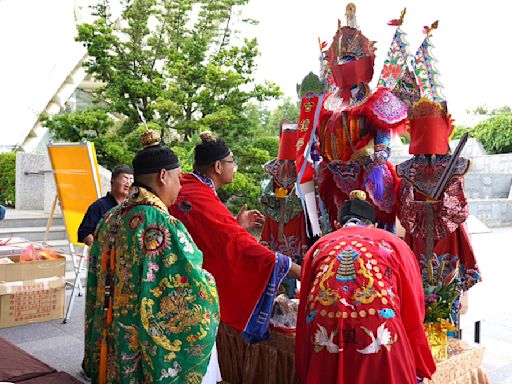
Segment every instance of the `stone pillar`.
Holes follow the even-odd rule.
[[[16,209],[21,210],[44,210],[45,180],[45,174],[51,175],[51,169],[48,157],[44,155],[27,153],[19,151],[16,155],[16,181],[15,185],[16,203]]]

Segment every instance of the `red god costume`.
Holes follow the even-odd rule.
[[[299,123],[299,139],[297,143],[297,168],[300,196],[305,200],[314,235],[320,233],[318,228],[315,232],[316,206],[313,198],[307,199],[314,189],[309,185],[315,176],[321,202],[319,202],[321,215],[324,219],[328,215],[331,228],[338,211],[352,190],[361,189],[367,191],[367,199],[376,209],[379,227],[393,232],[396,212],[396,178],[394,167],[387,161],[390,154],[390,143],[392,134],[405,130],[407,107],[388,89],[381,87],[372,93],[368,85],[372,78],[375,55],[374,43],[366,38],[359,30],[355,18],[355,5],[347,5],[347,26],[339,27],[328,49],[326,43],[321,44],[324,80],[328,85],[315,83],[314,74],[309,74],[303,81],[300,88],[301,108]],[[324,224],[324,233],[329,227]]]
[[[295,163],[297,135],[297,124],[283,123],[281,127],[281,131],[278,156],[276,160],[270,161],[263,167],[269,176],[263,181],[261,201],[264,208],[265,219],[260,238],[260,243],[272,250],[288,255],[296,263],[300,265],[307,249],[307,239],[305,229],[305,219],[300,200],[295,193],[296,173]]]
[[[454,128],[444,100],[440,91],[441,86],[433,74],[433,59],[431,53],[430,32],[437,27],[437,22],[427,32],[427,36],[418,50],[413,61],[417,83],[422,99],[413,105],[410,131],[411,139],[409,151],[414,157],[396,166],[397,175],[401,179],[399,193],[400,206],[398,212],[399,219],[406,232],[405,240],[414,252],[419,262],[423,277],[426,282],[428,260],[432,259],[434,273],[438,273],[437,269],[444,265],[444,275],[457,273],[460,291],[465,291],[481,280],[480,274],[465,223],[470,212],[464,192],[463,178],[470,166],[470,160],[460,157],[456,160],[451,177],[442,192],[438,200],[433,200],[434,190],[451,158],[449,147],[449,141]],[[452,315],[452,322],[457,326],[459,309],[456,301]]]

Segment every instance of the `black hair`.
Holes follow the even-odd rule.
[[[111,180],[113,180],[115,179],[122,174],[126,174],[133,175],[134,173],[132,169],[127,165],[123,164],[119,164],[121,165],[116,165],[112,170]]]

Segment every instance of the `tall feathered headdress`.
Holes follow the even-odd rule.
[[[411,139],[409,150],[410,154],[447,154],[449,151],[449,139],[454,130],[453,121],[448,113],[446,100],[442,93],[442,86],[439,80],[439,73],[435,65],[437,61],[432,54],[432,50],[433,46],[430,39],[433,30],[437,29],[438,25],[438,20],[430,26],[426,26],[423,31],[426,36],[416,53],[412,62],[415,78],[420,92],[421,98],[413,107],[411,121]]]
[[[417,83],[422,97],[438,103],[445,102],[445,99],[441,92],[442,86],[439,80],[439,73],[435,65],[438,62],[432,54],[432,49],[434,47],[430,40],[431,35],[433,30],[437,29],[438,25],[438,20],[430,26],[425,26],[423,30],[426,36],[416,53],[413,60],[412,64]]]
[[[406,34],[401,28],[407,10],[404,8],[399,18],[391,20],[387,25],[396,26],[396,30],[394,34],[377,86],[387,88],[401,100],[408,105],[409,108],[420,99],[420,92],[414,75],[410,66],[411,56],[408,49],[408,44],[405,38]]]

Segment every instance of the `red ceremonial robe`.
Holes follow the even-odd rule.
[[[201,181],[192,174],[183,174],[181,181],[181,189],[176,203],[170,207],[170,212],[184,224],[198,247],[203,253],[203,268],[210,272],[215,278],[219,296],[221,321],[239,331],[244,330],[256,305],[266,288],[276,263],[276,254],[262,245],[242,227],[238,223],[232,213],[225,207],[212,188]]]
[[[432,217],[429,222],[427,211],[427,196],[431,196],[442,174],[450,161],[451,155],[436,156],[428,161],[424,155],[417,155],[397,166],[397,173],[400,178],[398,216],[402,225],[406,231],[405,240],[415,254],[420,264],[420,268],[425,276],[427,267],[426,242],[426,234],[431,231],[433,239],[433,252],[441,264],[444,260],[446,275],[459,266],[460,289],[466,291],[481,280],[480,272],[465,223],[469,215],[469,208],[464,191],[464,182],[463,177],[469,169],[470,161],[460,157],[455,164],[454,173],[437,201],[428,202],[432,209]],[[452,320],[457,322],[457,316]]]
[[[323,237],[307,252],[303,265],[296,338],[296,368],[301,384],[330,383],[365,384],[369,383],[390,384],[416,383],[417,376],[430,378],[436,368],[423,328],[424,310],[424,298],[420,273],[414,254],[404,242],[390,233],[380,229],[360,227],[350,227],[341,229]]]

